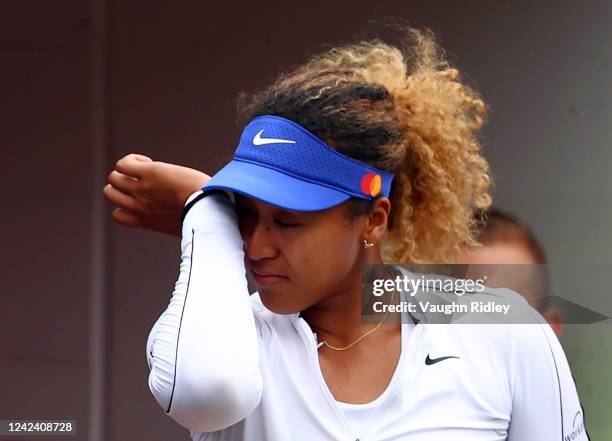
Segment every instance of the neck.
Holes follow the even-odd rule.
[[[349,345],[365,333],[378,325],[382,318],[376,320],[376,323],[363,323],[361,313],[362,304],[361,293],[362,288],[361,283],[362,270],[366,264],[380,264],[384,263],[378,251],[372,250],[365,253],[364,259],[357,263],[349,275],[343,289],[301,312],[301,316],[317,334],[319,342],[325,340],[330,344],[341,347]],[[385,322],[391,322],[391,313]],[[382,329],[374,334],[383,334]]]

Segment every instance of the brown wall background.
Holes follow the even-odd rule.
[[[612,2],[591,0],[579,2],[527,1],[504,2],[432,0],[399,1],[213,2],[194,1],[3,1],[0,16],[0,136],[2,183],[0,190],[0,299],[0,418],[62,418],[79,420],[77,440],[105,441],[190,439],[187,432],[165,416],[148,391],[144,344],[151,326],[166,306],[178,273],[179,247],[178,239],[121,228],[111,223],[110,209],[102,199],[101,189],[113,163],[126,153],[141,152],[158,159],[214,172],[232,153],[240,128],[234,124],[234,99],[239,91],[261,88],[284,68],[300,62],[326,45],[350,41],[371,27],[384,37],[398,35],[368,22],[375,17],[403,17],[416,26],[432,28],[448,52],[491,105],[490,121],[482,138],[497,179],[495,202],[527,220],[543,241],[553,262],[611,263],[612,174],[611,108]],[[609,325],[569,326],[563,339],[585,406],[588,428],[593,440],[612,439],[610,416],[612,333]]]

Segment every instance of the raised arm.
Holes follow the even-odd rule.
[[[238,230],[236,216],[230,199],[224,195],[215,194],[204,197],[193,204],[185,217],[182,231],[180,272],[170,303],[153,327],[147,342],[147,360],[150,366],[149,387],[161,407],[177,422],[190,430],[204,432],[219,430],[242,420],[259,404],[263,388],[259,364],[257,329],[250,304],[243,260],[242,240]]]
[[[113,218],[121,225],[152,230],[181,236],[181,261],[179,275],[169,304],[150,331],[146,349],[146,356],[150,371],[148,383],[155,398],[166,413],[186,428],[201,432],[214,431],[232,425],[245,417],[258,405],[262,391],[262,381],[259,369],[257,329],[250,303],[244,266],[242,244],[232,203],[225,195],[214,194],[199,199],[201,186],[210,178],[203,173],[189,168],[152,160],[144,155],[129,154],[118,161],[103,191],[106,198],[114,205]],[[181,227],[181,216],[187,201],[189,207]]]

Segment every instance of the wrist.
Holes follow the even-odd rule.
[[[187,171],[188,178],[178,190],[178,197],[183,207],[186,204],[188,199],[195,192],[199,191],[210,178],[209,176],[204,173],[194,169],[190,169],[183,167]]]

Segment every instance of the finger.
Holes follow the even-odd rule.
[[[138,184],[139,181],[135,178],[125,175],[115,170],[114,170],[109,174],[108,179],[109,183],[115,188],[125,193],[131,194],[137,190]]]
[[[116,170],[125,175],[133,177],[138,178],[142,177],[143,173],[147,169],[149,162],[144,161],[136,159],[135,154],[131,154],[122,158],[116,163],[115,168]]]
[[[134,210],[136,206],[136,203],[133,197],[120,191],[115,188],[110,184],[108,184],[104,187],[103,192],[107,200],[113,204],[120,208],[124,208],[130,210]]]
[[[115,221],[120,224],[128,227],[143,228],[142,220],[132,212],[128,210],[121,208],[117,208],[113,211],[112,216]]]
[[[138,154],[132,154],[134,158],[135,159],[142,162],[153,162],[153,160],[149,157],[144,155]]]

